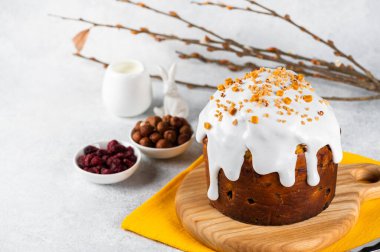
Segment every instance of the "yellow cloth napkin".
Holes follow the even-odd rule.
[[[176,214],[174,201],[176,192],[181,182],[187,173],[203,162],[203,157],[201,156],[185,170],[180,173],[156,194],[126,217],[122,223],[122,228],[146,237],[185,251],[194,251],[198,252],[209,251],[213,251],[200,243],[193,238],[186,232],[177,218]],[[380,237],[380,199],[376,199],[364,203],[361,207],[359,219],[357,223],[350,232],[339,241],[323,250],[323,252],[332,251],[346,251]],[[365,163],[369,163],[380,164],[378,161],[354,154],[345,152],[342,164]]]

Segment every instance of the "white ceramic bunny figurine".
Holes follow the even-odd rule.
[[[168,72],[163,68],[159,67],[161,77],[164,83],[164,92],[163,107],[155,107],[154,110],[155,115],[162,117],[162,116],[167,115],[182,117],[186,118],[189,113],[189,108],[187,103],[182,97],[179,92],[177,86],[175,82],[175,77],[176,65],[177,64],[173,63],[170,68]]]

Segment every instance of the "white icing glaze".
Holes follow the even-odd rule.
[[[294,72],[279,68],[275,70],[262,68],[248,74],[252,75],[232,84],[230,79],[227,83],[224,90],[218,90],[200,114],[196,137],[198,142],[202,143],[203,139],[207,136],[208,140],[207,150],[208,154],[210,178],[210,185],[207,196],[212,200],[218,199],[218,173],[221,168],[229,180],[235,181],[239,178],[241,167],[244,161],[244,154],[248,148],[252,154],[252,164],[256,172],[263,175],[275,172],[279,174],[280,181],[283,186],[290,187],[295,183],[295,168],[297,157],[295,153],[297,145],[304,144],[308,147],[305,155],[307,163],[307,181],[310,186],[316,186],[319,182],[319,176],[317,168],[317,151],[328,144],[332,150],[334,163],[339,163],[342,158],[342,152],[340,138],[340,128],[332,109],[328,103],[315,93],[310,84],[304,80],[302,76],[297,77]],[[229,113],[230,105],[235,103],[236,113]],[[312,95],[312,101],[306,102],[302,96]],[[252,116],[257,116],[259,123],[251,123]],[[284,102],[285,97],[292,99],[290,105]],[[283,89],[283,96],[277,96],[276,92]],[[292,83],[298,85],[298,89],[292,88]],[[253,94],[256,94],[256,99],[250,100]],[[209,129],[205,128],[205,123],[211,125]],[[263,88],[270,91],[262,93]]]

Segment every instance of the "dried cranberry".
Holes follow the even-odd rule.
[[[126,151],[126,147],[122,145],[118,144],[114,144],[116,145],[113,145],[108,149],[110,153],[122,153]]]
[[[103,174],[112,174],[112,171],[110,169],[106,168],[102,168],[100,173]]]
[[[100,157],[96,156],[94,156],[91,160],[91,165],[93,166],[97,166],[102,165],[102,159]]]
[[[119,159],[114,159],[111,164],[110,167],[112,169],[114,169],[119,167],[123,164],[122,163]]]
[[[108,167],[112,165],[111,164],[113,163],[113,160],[118,159],[116,157],[112,156],[107,159],[106,164]]]
[[[93,154],[88,154],[85,156],[84,165],[88,167],[89,166],[91,166],[91,161],[94,156],[95,158],[95,155]]]
[[[97,147],[90,145],[88,147],[87,145],[84,149],[84,153],[85,155],[93,153],[97,151],[98,149]]]
[[[122,159],[116,157],[112,157],[107,161],[107,165],[110,167],[113,165],[118,165],[122,164]]]
[[[134,155],[130,156],[127,158],[134,163],[137,161],[137,157]]]
[[[132,167],[134,164],[134,162],[130,160],[126,159],[124,159],[123,162],[127,167],[128,168]]]
[[[85,167],[81,168],[85,171],[89,172],[89,169],[91,168]]]
[[[116,148],[116,152],[119,152],[117,153],[122,152],[123,152],[123,153],[127,151],[127,148],[123,145],[117,145]]]
[[[101,169],[102,168],[98,166],[96,167],[92,167],[87,169],[88,172],[95,173],[99,174]]]
[[[84,155],[80,156],[77,160],[77,164],[79,165],[79,167],[83,168],[85,165],[85,156]]]
[[[113,158],[121,159],[125,157],[125,154],[123,153],[118,153],[114,155]]]
[[[134,154],[134,149],[130,146],[126,148],[128,153]]]
[[[112,148],[113,150],[114,146],[119,145],[121,144],[116,140],[114,140],[110,141],[107,145],[107,149],[109,153],[110,151],[112,154]]]
[[[112,169],[110,169],[112,173],[116,173],[124,171],[123,170],[123,169],[121,165],[113,167],[110,168]]]
[[[107,159],[108,160],[110,156],[108,155],[103,155],[101,158],[104,163],[106,164]]]
[[[96,151],[96,155],[102,157],[106,155],[108,155],[108,151],[103,149],[99,149]]]

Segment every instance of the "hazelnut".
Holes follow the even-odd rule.
[[[140,132],[143,137],[147,137],[148,136],[154,131],[154,127],[152,126],[148,123],[144,123],[140,125]]]
[[[189,134],[180,134],[177,141],[179,146],[180,145],[181,145],[185,143],[190,139],[191,135]]]
[[[188,121],[184,118],[180,117],[182,118],[180,118],[182,122],[182,125],[190,125]]]
[[[157,132],[153,132],[149,137],[149,138],[153,143],[157,143],[161,138],[162,140],[162,136],[161,134]]]
[[[169,148],[173,146],[171,142],[166,139],[160,139],[156,144],[156,148]]]
[[[149,138],[147,137],[143,137],[139,142],[139,144],[144,146],[147,147],[152,147],[153,145],[153,144]]]
[[[133,130],[135,131],[136,129],[137,131],[140,130],[140,126],[142,122],[143,121],[138,121],[135,125]]]
[[[166,115],[162,117],[162,121],[166,122],[170,122],[170,119],[173,117],[170,115]]]
[[[171,142],[171,143],[175,143],[176,142],[177,134],[174,130],[168,130],[164,132],[164,138]]]
[[[151,116],[147,118],[146,121],[147,122],[152,126],[155,127],[157,127],[157,124],[163,120],[159,117],[157,116]]]
[[[182,125],[182,120],[178,117],[172,117],[170,120],[170,125],[176,128],[180,128]]]
[[[187,134],[191,135],[192,134],[192,130],[190,126],[189,125],[185,125],[181,127],[179,131],[180,134]]]
[[[169,123],[164,121],[162,121],[158,123],[157,126],[157,131],[162,134],[167,130],[169,129]]]
[[[140,139],[141,141],[142,136],[140,132],[141,131],[135,131],[132,135],[132,139],[137,143],[139,143]]]

